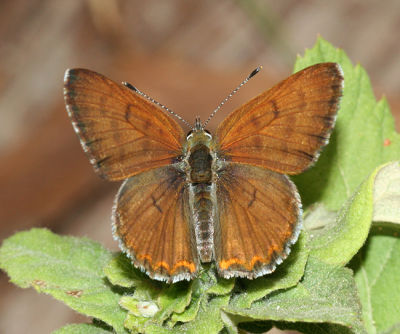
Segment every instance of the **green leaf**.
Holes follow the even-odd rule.
[[[191,300],[192,291],[191,287],[191,283],[184,281],[170,285],[167,289],[163,290],[158,299],[158,304],[160,307],[160,312],[156,315],[154,319],[158,321],[162,321],[166,319],[173,313],[182,313],[189,304]]]
[[[157,304],[153,301],[144,301],[138,300],[133,296],[126,295],[121,298],[119,303],[122,307],[130,312],[134,315],[143,317],[148,318],[153,317],[159,310],[159,308]]]
[[[229,279],[219,278],[216,284],[210,287],[206,292],[207,294],[218,295],[225,295],[230,293],[234,287],[235,285],[235,279]]]
[[[332,224],[331,215],[324,217],[322,211],[325,210],[317,206],[318,214],[311,210],[305,220],[305,226],[310,236],[311,256],[316,257],[325,262],[330,264],[342,266],[349,262],[362,246],[367,238],[373,217],[373,213],[377,211],[383,216],[396,220],[399,213],[398,207],[391,208],[389,204],[396,205],[400,205],[395,201],[400,199],[397,195],[398,189],[393,189],[389,184],[395,184],[395,179],[400,178],[400,168],[398,162],[390,164],[382,165],[375,169],[343,207],[336,219]],[[318,219],[320,219],[318,224],[323,225],[318,228],[309,228]],[[382,210],[379,210],[380,206],[384,206]],[[310,220],[315,221],[310,224]]]
[[[400,230],[399,225],[392,225],[390,226],[377,226],[372,228],[371,233],[366,244],[351,263],[351,267],[355,270],[355,278],[363,308],[363,320],[369,333],[400,333],[400,286],[399,282],[400,274]]]
[[[179,332],[180,325],[174,326],[178,322],[184,322],[195,321],[199,316],[200,305],[205,310],[210,308],[209,302],[215,298],[215,296],[221,294],[226,295],[230,292],[234,285],[234,280],[217,279],[215,272],[215,266],[207,265],[202,271],[199,276],[191,282],[184,281],[169,285],[163,284],[157,296],[154,295],[147,299],[145,294],[136,292],[131,296],[123,296],[120,301],[120,305],[129,312],[125,321],[125,327],[135,332],[142,332],[149,333],[152,329],[157,328],[157,332],[162,330],[160,326],[164,325],[166,330],[173,328]],[[158,310],[151,315],[147,311],[148,309]],[[143,306],[147,307],[144,313]]]
[[[185,281],[169,285],[164,284],[164,288],[160,291],[159,295],[149,299],[143,299],[144,294],[135,294],[131,296],[123,296],[120,301],[120,305],[129,312],[124,324],[126,328],[135,332],[145,332],[147,324],[152,323],[161,324],[172,315],[175,313],[183,313],[191,301],[192,289],[192,283]]]
[[[202,295],[197,295],[192,296],[192,298],[188,308],[183,312],[179,313],[174,313],[171,318],[171,324],[174,324],[178,322],[187,322],[191,321],[195,319],[199,310],[202,301],[203,302],[207,297],[206,293]]]
[[[119,253],[114,256],[104,268],[104,272],[108,279],[112,284],[127,288],[130,288],[130,292],[134,286],[134,295],[135,299],[145,301],[155,299],[166,286],[165,284],[159,281],[153,280],[139,270],[134,267],[130,259],[124,253]]]
[[[326,264],[316,259],[309,258],[302,281],[297,286],[284,290],[279,290],[270,294],[264,299],[254,302],[250,308],[246,309],[236,306],[231,303],[224,308],[225,312],[241,317],[241,322],[246,321],[263,320],[311,322],[337,324],[353,328],[355,333],[365,333],[361,320],[361,311],[354,281],[351,270]]]
[[[141,316],[138,316],[131,313],[128,313],[124,323],[125,328],[129,329],[130,333],[147,333],[146,330],[146,326],[147,324],[153,322],[149,318]]]
[[[172,329],[167,329],[156,324],[151,324],[146,327],[146,333],[154,334],[165,333],[204,334],[217,334],[224,328],[224,324],[221,318],[221,308],[228,304],[230,296],[217,296],[208,301],[204,297],[196,317],[193,321],[179,325],[177,325]]]
[[[127,288],[134,287],[142,285],[142,281],[148,277],[139,270],[135,268],[129,258],[125,254],[121,253],[116,254],[104,268],[104,273],[108,279],[112,284]]]
[[[124,323],[125,327],[133,332],[137,332],[140,333],[144,331],[146,326],[147,322],[152,321],[152,319],[159,310],[158,305],[153,301],[141,301],[132,296],[123,296],[120,300],[120,306],[129,311]]]
[[[374,186],[374,204],[373,221],[386,222],[400,224],[400,165],[398,161],[385,166],[377,173]]]
[[[300,280],[303,275],[308,255],[308,249],[306,246],[306,239],[305,234],[301,233],[298,241],[292,248],[291,254],[289,256],[272,274],[261,277],[254,280],[241,280],[241,292],[233,297],[232,302],[236,307],[248,308],[255,301],[262,298],[268,294],[279,289],[289,288],[296,285]]]
[[[72,324],[63,327],[55,331],[53,331],[53,334],[109,334],[113,331],[109,331],[92,324]]]
[[[334,131],[331,137],[330,143],[323,151],[318,161],[314,167],[293,178],[300,191],[304,207],[316,202],[321,202],[330,210],[338,210],[356,189],[363,180],[378,166],[386,162],[398,160],[400,152],[400,135],[395,131],[393,118],[385,98],[377,103],[368,76],[363,68],[359,64],[354,67],[344,51],[335,48],[319,37],[316,44],[311,50],[306,51],[304,57],[299,57],[296,62],[295,72],[317,63],[326,62],[336,62],[340,64],[344,73],[344,92]]]
[[[373,189],[375,177],[377,173],[382,167],[378,167],[370,176],[359,188],[353,195],[344,205],[337,218],[334,224],[328,224],[318,230],[309,231],[311,252],[309,256],[314,256],[327,263],[343,266],[354,256],[364,243],[368,235],[372,220],[373,208]]]
[[[311,205],[305,213],[304,218],[303,227],[307,234],[312,234],[313,232],[317,232],[330,225],[334,225],[337,216],[337,212],[328,210],[326,208],[322,203],[318,203],[314,205]]]
[[[18,233],[4,241],[0,251],[0,267],[7,272],[12,282],[19,286],[24,288],[32,286],[39,292],[46,293],[63,302],[80,313],[100,319],[111,326],[119,333],[124,333],[123,323],[126,313],[119,307],[118,303],[120,296],[117,292],[113,292],[106,280],[102,270],[105,264],[110,261],[112,254],[97,243],[84,238],[80,239],[71,237],[64,237],[58,236],[45,229],[31,229],[33,230]]]
[[[177,322],[187,322],[191,321],[195,319],[198,313],[200,306],[210,298],[208,295],[224,295],[229,289],[233,288],[234,280],[228,280],[220,278],[218,280],[215,274],[215,266],[210,265],[205,267],[204,271],[202,271],[199,277],[194,280],[191,286],[192,292],[191,300],[189,306],[182,312],[176,312],[172,315],[171,320],[169,324],[172,326]]]

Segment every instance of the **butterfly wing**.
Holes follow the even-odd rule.
[[[122,247],[131,258],[135,266],[147,272],[150,277],[171,282],[175,282],[185,279],[190,280],[197,274],[199,263],[190,223],[190,219],[187,188],[185,186],[185,175],[180,173],[172,165],[150,170],[127,179],[122,185],[117,195],[113,212],[113,226],[114,234],[120,242]]]
[[[228,163],[225,169],[220,173],[217,185],[217,198],[219,221],[216,229],[215,244],[215,256],[218,270],[220,275],[226,278],[235,277],[245,277],[251,279],[271,272],[286,258],[290,251],[290,246],[296,242],[301,226],[301,206],[300,199],[295,186],[286,176],[263,168],[242,164]]]
[[[104,76],[92,71],[84,69],[71,69],[66,71],[64,82],[64,93],[67,110],[73,125],[82,145],[97,173],[104,178],[111,180],[121,180],[149,169],[172,164],[181,153],[182,144],[184,140],[184,134],[180,126],[170,117],[155,105],[137,93],[121,84],[117,84]]]
[[[339,65],[335,63],[322,63],[307,68],[294,74],[274,87],[251,100],[232,113],[222,122],[217,131],[217,136],[222,157],[229,161],[250,164],[266,168],[284,174],[297,174],[305,170],[318,158],[319,152],[327,143],[334,124],[343,87],[343,78],[342,71]]]

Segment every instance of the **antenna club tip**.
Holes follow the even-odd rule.
[[[132,85],[128,82],[122,82],[123,85],[132,90],[136,92],[138,92],[138,89]]]
[[[254,76],[262,69],[262,66],[261,65],[259,66],[255,69],[252,71],[248,77],[248,79],[252,78]]]

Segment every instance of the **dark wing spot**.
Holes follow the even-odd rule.
[[[97,161],[96,164],[96,165],[99,169],[104,163],[105,162],[112,157],[108,156],[102,159]]]
[[[91,140],[85,142],[86,147],[87,146],[91,146],[91,145],[101,141],[103,140],[100,138],[97,139]]]
[[[339,99],[341,95],[342,94],[340,94],[335,90],[336,95],[335,93],[328,102],[328,104],[330,107],[334,107],[339,103]]]
[[[157,203],[156,200],[152,194],[151,197],[151,198],[153,202],[153,206],[156,207],[156,208],[160,213],[164,212],[162,210]]]
[[[270,102],[272,106],[272,109],[274,110],[272,110],[274,114],[274,118],[277,118],[279,114],[279,109],[277,105],[275,100],[273,98]]]
[[[335,117],[334,115],[328,116],[330,115],[326,116],[321,116],[318,115],[314,116],[314,117],[322,119],[323,123],[324,123],[325,127],[330,128],[331,128],[335,119]]]
[[[134,107],[130,104],[129,103],[126,107],[126,109],[125,118],[127,122],[130,122],[131,116],[132,118],[132,113],[131,108]]]
[[[320,144],[325,144],[327,141],[329,137],[328,135],[328,137],[320,135],[314,134],[309,134],[309,136],[316,138]]]
[[[75,124],[80,130],[84,131],[86,128],[85,123],[77,121],[76,120]]]
[[[301,150],[292,150],[299,153],[303,155],[309,159],[311,162],[314,158],[314,155],[313,155]]]
[[[248,208],[250,208],[256,199],[256,194],[257,190],[255,188],[253,194],[253,195],[251,200],[250,200],[248,204]]]

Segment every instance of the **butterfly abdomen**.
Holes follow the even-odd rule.
[[[212,191],[213,187],[212,184],[191,184],[190,187],[192,195],[192,210],[193,218],[197,249],[201,262],[211,262],[213,259],[213,252],[214,244],[213,246],[214,232],[214,223],[213,212],[214,204],[212,200]]]
[[[214,188],[212,182],[212,163],[213,159],[210,153],[209,147],[203,143],[199,143],[192,147],[188,161],[190,169],[189,175],[190,200],[191,204],[192,218],[194,225],[194,229],[197,249],[201,262],[210,262],[213,260],[214,218],[214,206],[212,193]]]

